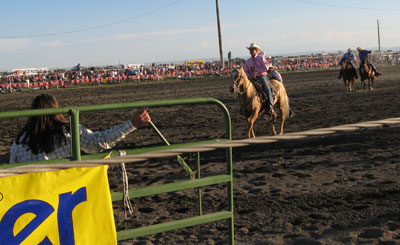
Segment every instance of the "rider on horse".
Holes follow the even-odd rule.
[[[267,108],[270,107],[270,113],[274,113],[273,104],[273,99],[271,90],[268,82],[266,77],[269,66],[268,62],[263,55],[260,55],[261,49],[259,46],[252,42],[249,47],[246,48],[249,50],[251,56],[246,62],[244,66],[244,70],[248,78],[252,81],[257,81],[261,84],[264,96],[263,100],[265,99],[267,103]]]
[[[344,54],[341,59],[339,63],[341,67],[338,79],[341,79],[343,70],[342,67],[343,62],[345,61],[350,64],[354,73],[355,78],[358,79],[357,73],[352,62],[354,59],[354,55],[352,54],[352,50],[349,48],[348,47],[347,53]]]
[[[283,80],[281,74],[274,68],[276,67],[270,66],[268,70],[267,76],[269,80],[274,79],[282,83],[283,83]]]
[[[363,66],[367,61],[367,65],[370,65],[375,73],[376,76],[380,76],[382,74],[378,72],[377,72],[376,68],[368,59],[368,54],[372,52],[369,50],[363,50],[362,48],[358,47],[357,50],[359,54],[360,61],[360,68],[359,66],[360,76],[362,73]]]

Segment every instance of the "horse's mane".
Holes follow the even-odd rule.
[[[247,76],[246,72],[244,70],[243,66],[238,67],[240,68],[235,68],[237,72],[241,74],[244,78],[249,80],[249,78]]]

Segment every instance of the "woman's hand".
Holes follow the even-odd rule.
[[[139,110],[135,112],[131,120],[133,125],[137,128],[144,126],[149,122],[151,121],[151,120],[150,116],[146,110]]]

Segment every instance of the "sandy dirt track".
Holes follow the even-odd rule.
[[[234,168],[235,244],[400,244],[400,125],[394,125],[280,143],[252,145],[233,149]],[[345,124],[399,117],[400,67],[378,67],[384,75],[376,80],[374,91],[363,93],[360,81],[356,81],[356,92],[345,92],[343,81],[337,80],[338,70],[289,73],[283,73],[284,82],[296,117],[287,122],[286,133]],[[94,87],[46,90],[58,98],[61,107],[70,106],[198,97],[211,97],[222,101],[228,108],[231,116],[234,140],[245,138],[247,134],[247,123],[239,113],[238,101],[229,93],[230,77],[212,77],[198,80],[153,82]],[[219,109],[211,105],[192,105],[154,108],[149,109],[154,123],[171,143],[180,143],[224,137],[224,121]],[[118,230],[162,222],[196,215],[196,192],[192,190],[137,199],[133,200],[134,213],[127,222],[123,219],[122,203],[115,203],[115,216]],[[123,244],[226,244],[228,226],[222,221],[120,242]],[[177,163],[176,158],[159,159],[127,165],[130,187],[153,185],[186,179],[187,176]],[[128,119],[132,112],[124,110],[80,114],[81,123],[93,130],[102,130]],[[0,148],[0,163],[8,162],[8,150],[18,131],[24,123],[25,119],[0,120],[1,143]],[[119,149],[164,145],[149,126],[133,133],[114,148]],[[28,109],[33,98],[44,91],[29,91],[18,93],[0,95],[1,111],[7,111]],[[204,213],[225,209],[227,204],[225,185],[203,188]],[[202,177],[225,171],[225,155],[223,150],[201,153]],[[111,190],[121,190],[122,184],[119,168],[109,170],[110,186]],[[255,124],[256,136],[270,135],[267,121],[262,117]],[[183,154],[184,158],[194,170],[197,160],[195,154]]]

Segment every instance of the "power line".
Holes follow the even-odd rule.
[[[114,22],[98,26],[81,29],[74,30],[61,32],[57,32],[44,34],[21,35],[7,36],[0,36],[0,38],[5,39],[26,38],[30,38],[43,37],[61,35],[76,33],[80,32],[84,32],[98,29],[126,22],[142,17],[149,15],[161,10],[169,7],[178,3],[182,1],[183,0],[178,0],[158,8],[149,11],[139,15],[128,18]]]
[[[325,3],[316,2],[312,1],[302,0],[294,0],[298,2],[310,4],[322,6],[329,7],[343,8],[350,9],[364,10],[373,11],[385,11],[396,12],[400,11],[400,10],[396,9],[389,9],[375,8],[371,8],[350,6],[340,5]]]

